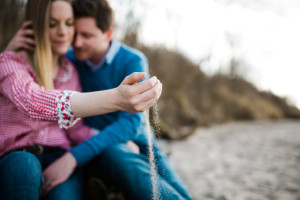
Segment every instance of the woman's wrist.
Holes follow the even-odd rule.
[[[108,90],[94,92],[84,93],[75,93],[72,97],[70,101],[72,106],[72,110],[76,118],[77,117],[81,117],[79,118],[85,117],[94,116],[116,111],[118,110],[122,110],[120,106],[120,102],[118,93],[116,89],[112,89]]]
[[[110,97],[111,102],[110,102],[112,109],[113,110],[117,111],[118,110],[123,110],[121,102],[122,94],[121,96],[120,91],[118,87],[116,88],[111,89],[111,99]]]

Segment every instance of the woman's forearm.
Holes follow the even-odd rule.
[[[94,92],[84,93],[75,93],[72,97],[70,101],[72,111],[77,118],[92,116],[116,111],[120,110],[133,113],[134,112],[140,112],[144,111],[153,105],[157,101],[161,94],[162,90],[162,85],[159,80],[155,77],[145,81],[139,82],[141,80],[145,77],[145,73],[133,73],[125,78],[123,82],[116,88],[108,90]]]
[[[70,102],[72,111],[77,118],[79,117],[81,118],[90,116],[99,115],[120,110],[120,108],[118,105],[116,100],[117,96],[115,89],[112,89],[108,90],[94,92],[84,93],[75,93],[72,97],[71,101]]]

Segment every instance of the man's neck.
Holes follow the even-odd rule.
[[[100,52],[95,55],[95,56],[88,60],[94,65],[99,65],[106,55],[110,47],[110,43],[109,43],[105,51]]]
[[[93,65],[97,65],[102,61],[105,56],[107,51],[106,52],[100,53],[99,53],[95,56],[89,60]]]

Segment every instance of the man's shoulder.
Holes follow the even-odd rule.
[[[112,65],[116,68],[120,70],[120,77],[122,76],[123,78],[128,75],[134,72],[146,72],[148,75],[148,62],[144,54],[140,51],[135,48],[129,46],[124,43],[118,41],[119,43],[119,48],[114,58],[114,61]]]
[[[139,50],[133,47],[129,46],[126,44],[122,42],[120,42],[120,48],[118,54],[118,56],[127,57],[125,58],[131,59],[135,59],[146,60],[146,56]]]
[[[70,61],[75,62],[76,60],[76,58],[74,52],[72,48],[70,48],[66,54],[66,56]]]

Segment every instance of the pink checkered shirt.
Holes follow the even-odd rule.
[[[37,144],[60,147],[69,151],[72,145],[75,145],[89,138],[97,132],[93,129],[83,125],[82,119],[77,122],[70,108],[69,101],[74,91],[80,91],[81,89],[78,74],[71,62],[65,58],[57,76],[54,82],[54,86],[57,90],[46,90],[37,84],[35,74],[27,59],[23,56],[18,56],[12,52],[5,52],[0,55],[0,156],[14,149],[26,146],[31,146]],[[69,128],[67,129],[60,129],[59,126]]]

